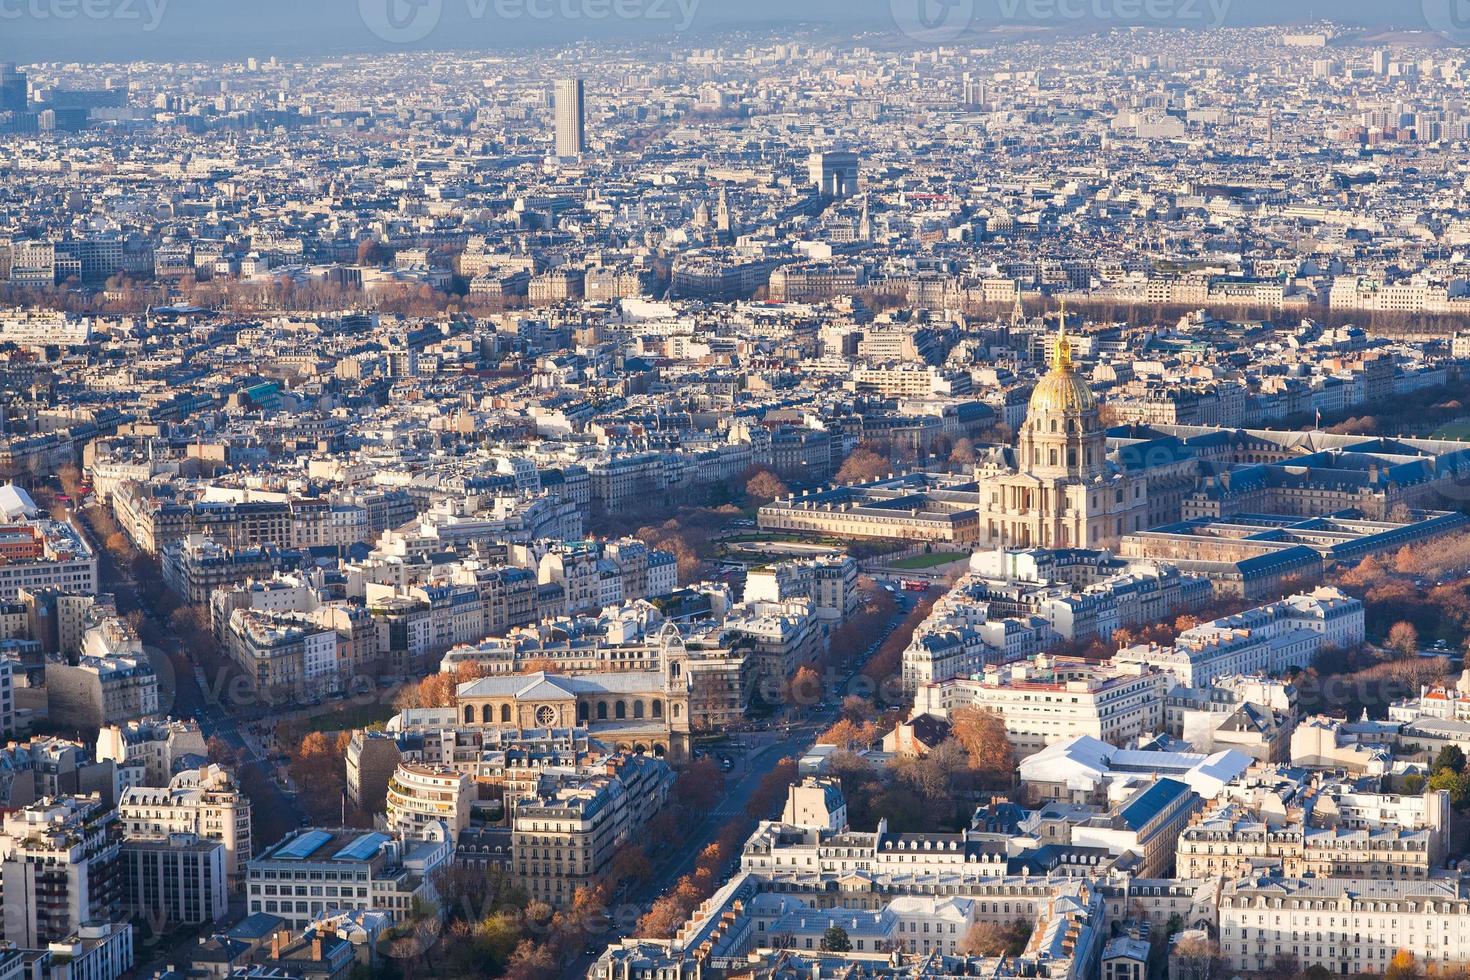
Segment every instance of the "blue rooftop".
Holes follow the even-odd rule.
[[[390,840],[388,835],[374,832],[363,835],[357,838],[350,844],[340,850],[333,856],[334,860],[350,860],[363,861],[371,858],[376,855],[383,844]]]
[[[1145,826],[1178,799],[1180,795],[1192,792],[1187,784],[1170,778],[1161,778],[1121,810],[1119,816],[1128,829],[1137,830]]]
[[[298,860],[303,860],[309,857],[317,850],[332,839],[333,835],[329,832],[318,830],[313,830],[302,834],[280,848],[274,857]]]

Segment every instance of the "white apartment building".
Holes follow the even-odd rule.
[[[665,805],[673,782],[673,773],[662,760],[640,755],[615,757],[600,767],[543,774],[535,791],[512,801],[512,870],[516,879],[533,900],[544,901],[558,908],[570,905],[578,889],[601,880],[619,847],[643,834],[649,820]]]
[[[1180,685],[1192,688],[1210,687],[1217,677],[1257,674],[1278,675],[1289,669],[1309,667],[1319,652],[1330,647],[1346,649],[1364,642],[1364,613],[1362,603],[1333,588],[1324,587],[1195,627],[1179,635],[1174,646],[1140,645],[1121,650],[1114,656],[1114,663],[1148,665],[1172,674]]]
[[[1390,705],[1388,716],[1390,721],[1411,722],[1423,717],[1447,720],[1463,721],[1470,720],[1470,668],[1463,672],[1453,687],[1445,685],[1421,686],[1419,697],[1400,700]]]
[[[86,922],[69,936],[47,945],[45,953],[34,962],[49,971],[48,975],[59,980],[117,980],[135,967],[134,930],[130,922]]]
[[[468,826],[476,785],[467,773],[453,768],[404,762],[398,765],[387,786],[386,803],[386,823],[389,831],[406,839],[418,839],[427,829],[443,822],[455,837]]]
[[[82,533],[68,522],[27,518],[0,528],[0,556],[6,560],[0,563],[0,599],[15,599],[21,589],[55,588],[66,592],[93,594],[98,590],[97,557]]]
[[[224,844],[224,872],[232,881],[242,875],[252,854],[252,804],[229,771],[217,765],[210,765],[201,769],[182,772],[173,777],[166,787],[130,787],[120,794],[117,810],[120,828],[129,839],[164,839],[173,834],[189,833]]]
[[[428,831],[422,839],[410,842],[386,833],[339,830],[309,829],[296,832],[247,863],[248,912],[252,914],[262,912],[280,917],[297,932],[332,910],[380,909],[401,921],[411,915],[417,903],[431,905],[434,899],[433,873],[452,858],[454,840],[442,827],[437,832]]]
[[[1133,852],[1139,859],[1137,875],[1148,878],[1165,877],[1172,873],[1179,835],[1200,805],[1200,798],[1186,782],[1168,777],[1162,777],[1139,789],[1107,813],[1073,826],[1071,830],[1071,843],[1075,846],[1106,848],[1113,856]]]
[[[302,614],[269,614],[241,608],[231,612],[224,633],[226,651],[259,689],[308,687],[322,690],[334,685],[338,678],[338,635],[334,629],[320,625]],[[428,626],[426,615],[422,625]]]
[[[931,714],[945,719],[962,707],[974,707],[1001,714],[1017,755],[1028,756],[1046,746],[1077,735],[1087,735],[1118,746],[1135,737],[1156,733],[1163,729],[1165,696],[1173,681],[1169,675],[1141,664],[1100,665],[1087,661],[1041,656],[1030,662],[988,667],[982,675],[918,687],[912,714]]]
[[[0,656],[0,738],[8,739],[16,732],[16,709],[14,693],[14,671],[17,663],[9,657]]]
[[[175,763],[185,755],[192,754],[204,757],[208,754],[207,744],[197,722],[181,720],[144,719],[105,727],[99,731],[94,754],[99,762],[112,761],[119,770],[128,770],[129,776],[122,781],[124,785],[167,786],[174,775]]]
[[[997,662],[1003,659],[1001,652],[987,644],[978,630],[967,626],[956,626],[945,623],[934,623],[931,618],[913,637],[903,653],[901,675],[905,690],[917,690],[924,686],[968,676],[983,669],[987,663]]]
[[[1470,918],[1470,889],[1461,879],[1402,880],[1260,877],[1225,882],[1218,903],[1220,950],[1231,970],[1266,972],[1277,955],[1296,957],[1299,962],[1326,966],[1331,973],[1343,976],[1384,973],[1397,950],[1412,952],[1420,969],[1444,968],[1470,960],[1470,932],[1464,925]]]
[[[110,815],[99,798],[95,796],[48,798],[5,816],[0,828],[0,886],[3,890],[3,939],[26,948],[44,948],[47,944],[66,939],[88,923],[117,920],[121,905],[115,870],[120,846],[109,832]]]
[[[815,662],[825,642],[810,599],[792,599],[781,603],[753,602],[742,603],[731,608],[723,626],[737,638],[734,642],[746,641],[750,644],[757,671],[763,676],[783,680],[791,678],[800,667]]]
[[[858,565],[849,555],[835,555],[810,559],[783,561],[750,570],[746,579],[744,601],[780,602],[792,598],[808,598],[813,601],[818,619],[827,624],[837,624],[856,612],[861,602],[861,595],[857,589]]]
[[[1007,846],[1005,837],[967,832],[954,834],[902,834],[889,831],[887,821],[881,819],[875,832],[868,833],[846,830],[831,832],[795,827],[780,823],[763,823],[746,843],[741,856],[742,871],[764,874],[815,874],[840,876],[854,874],[1001,876],[1006,874]]]
[[[22,347],[41,347],[53,345],[65,347],[85,345],[90,342],[95,323],[91,317],[80,317],[60,311],[12,309],[0,314],[0,342],[10,342]]]
[[[80,657],[87,658],[138,657],[143,655],[142,641],[134,629],[124,621],[114,616],[105,616],[89,625],[82,633],[80,648]]]
[[[1436,857],[1442,849],[1438,834],[1429,830],[1412,830],[1395,827],[1371,830],[1308,826],[1298,821],[1268,823],[1237,807],[1228,805],[1214,810],[1178,835],[1176,876],[1197,881],[1213,877],[1239,877],[1266,870],[1292,877],[1371,877],[1375,879],[1428,879],[1437,865]]]

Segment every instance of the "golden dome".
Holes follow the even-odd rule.
[[[1055,343],[1055,352],[1050,370],[1037,384],[1030,398],[1028,414],[1034,417],[1041,414],[1056,413],[1071,415],[1081,414],[1094,408],[1096,403],[1094,396],[1087,384],[1076,372],[1073,365],[1071,344],[1065,332],[1065,313]]]

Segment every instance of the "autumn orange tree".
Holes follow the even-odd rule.
[[[978,456],[973,442],[967,438],[961,438],[954,445],[949,457],[949,461],[952,468],[960,468],[972,466],[977,462]]]
[[[396,708],[437,708],[456,707],[458,703],[458,685],[489,675],[490,669],[487,665],[472,661],[457,663],[452,671],[444,671],[426,676],[415,683],[409,682],[400,690],[394,702]]]
[[[616,851],[609,865],[608,878],[616,884],[625,881],[640,881],[648,877],[652,870],[647,851],[641,844],[627,842]]]
[[[656,901],[638,923],[637,935],[647,938],[671,938],[693,911],[716,890],[723,867],[737,855],[747,834],[747,828],[737,824],[728,824],[718,837],[704,848],[696,859],[694,870],[680,879],[669,893]]]
[[[867,651],[875,634],[879,633],[893,615],[896,608],[896,601],[891,593],[866,575],[858,579],[858,591],[862,598],[862,604],[858,612],[830,633],[825,654],[822,659],[823,663],[831,665],[851,662]]]
[[[794,706],[810,706],[819,702],[822,697],[822,686],[821,677],[811,665],[803,665],[796,672],[791,681],[789,689],[789,703]]]
[[[63,493],[75,499],[79,494],[82,481],[82,473],[75,463],[69,462],[60,466],[56,472],[56,476]]]
[[[817,738],[818,744],[832,745],[844,750],[867,749],[879,736],[878,726],[872,721],[855,722],[844,716]]]
[[[1206,936],[1192,934],[1181,937],[1175,944],[1171,955],[1170,974],[1182,980],[1216,980],[1224,975],[1224,963],[1219,946]]]
[[[678,518],[672,518],[658,525],[650,525],[638,529],[635,536],[651,547],[666,551],[674,555],[680,583],[685,584],[697,581],[703,569],[703,560],[693,542],[708,539],[707,531],[686,524],[688,514]]]
[[[836,481],[843,484],[857,484],[870,483],[883,478],[892,471],[892,465],[885,457],[866,445],[859,445],[847,458],[837,472]]]
[[[533,657],[526,660],[519,665],[519,673],[524,674],[529,674],[541,672],[555,673],[561,670],[561,665],[553,659],[546,657]]]
[[[1380,583],[1388,576],[1388,571],[1381,560],[1374,556],[1370,555],[1364,558],[1353,567],[1338,574],[1337,578],[1338,584],[1347,587],[1370,587]]]
[[[796,780],[798,773],[796,760],[788,757],[780,760],[772,770],[764,776],[747,800],[745,808],[747,815],[755,819],[769,819],[785,800],[789,788]]]
[[[1024,919],[1019,919],[1006,925],[985,921],[975,923],[960,943],[960,951],[966,955],[990,957],[1005,955],[1017,956],[1023,951],[1032,930],[1032,924]]]
[[[341,820],[342,797],[345,787],[345,754],[351,735],[342,731],[335,740],[320,732],[312,732],[305,735],[291,756],[289,772],[300,793],[300,800],[312,819],[320,823],[334,823]]]
[[[1392,957],[1384,973],[1385,980],[1416,980],[1421,974],[1416,958],[1412,952],[1400,948]]]
[[[574,890],[572,904],[563,917],[563,933],[579,941],[586,936],[598,931],[604,921],[609,898],[609,890],[605,884],[599,883],[579,886]]]
[[[705,756],[692,761],[679,776],[675,784],[675,793],[679,802],[697,811],[708,812],[719,800],[724,788],[724,775],[712,758]]]
[[[639,920],[636,931],[638,936],[651,939],[668,939],[673,937],[688,915],[688,911],[675,894],[671,893],[658,898]]]
[[[901,669],[903,652],[908,646],[916,630],[932,611],[938,596],[930,594],[919,601],[868,662],[862,672],[880,693],[889,686],[889,682],[897,677]]]
[[[1410,623],[1406,621],[1399,621],[1390,628],[1387,639],[1388,646],[1394,649],[1404,656],[1412,656],[1417,654],[1419,650],[1419,634],[1417,629]]]
[[[877,715],[876,706],[868,699],[856,694],[851,694],[844,698],[840,707],[840,714],[843,719],[859,724],[874,720]]]
[[[972,770],[990,782],[1008,784],[1012,781],[1015,768],[1014,750],[1009,739],[1003,717],[997,713],[973,707],[963,707],[952,713],[950,719],[952,736],[965,750]]]
[[[406,684],[399,692],[395,700],[395,706],[401,709],[414,708],[441,708],[454,706],[455,700],[455,675],[451,673],[436,673],[423,678],[416,683]]]
[[[967,956],[990,957],[1001,955],[1005,949],[1005,941],[1003,929],[997,922],[981,921],[972,925],[959,945],[958,951]]]
[[[239,765],[242,751],[237,749],[217,736],[210,736],[206,742],[207,758],[211,763],[227,767],[232,769]]]
[[[559,973],[558,964],[551,945],[544,943],[538,943],[526,938],[516,947],[504,974],[505,980],[553,980]]]
[[[773,471],[765,467],[757,467],[748,472],[745,487],[745,495],[755,503],[767,503],[787,496],[790,492],[788,487]]]

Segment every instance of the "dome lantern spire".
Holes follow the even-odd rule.
[[[1067,319],[1065,299],[1061,299],[1058,315],[1059,323],[1052,369],[1054,373],[1065,373],[1070,371],[1072,367],[1072,352],[1071,343],[1067,335]]]
[[[1027,414],[1034,419],[1046,413],[1057,413],[1065,415],[1079,415],[1095,410],[1096,402],[1086,383],[1077,372],[1073,357],[1072,343],[1066,332],[1065,305],[1058,311],[1059,325],[1054,341],[1051,367],[1040,380],[1033,391]]]

